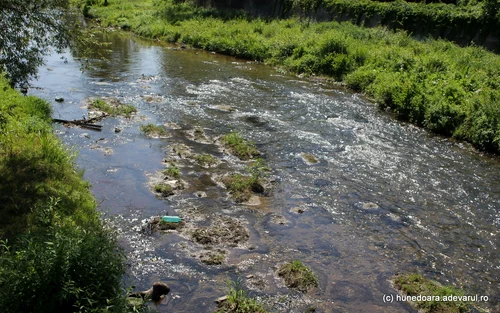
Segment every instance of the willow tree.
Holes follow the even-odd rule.
[[[0,0],[0,72],[4,72],[10,80],[12,86],[24,84],[31,78],[36,76],[37,70],[43,63],[44,57],[53,50],[59,51],[69,46],[70,40],[70,27],[65,16],[68,12],[68,0]]]

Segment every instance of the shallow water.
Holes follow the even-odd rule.
[[[51,55],[30,92],[53,102],[55,118],[78,119],[88,113],[83,104],[88,97],[111,96],[136,106],[140,112],[134,119],[110,118],[101,121],[103,132],[55,126],[64,142],[78,151],[77,164],[83,169],[101,208],[122,233],[122,242],[130,254],[130,273],[128,279],[140,289],[147,289],[153,281],[162,280],[171,285],[172,293],[158,308],[160,312],[213,312],[217,308],[213,300],[227,292],[226,280],[242,278],[242,284],[279,312],[302,312],[308,307],[316,307],[318,312],[413,312],[405,303],[383,303],[383,294],[395,294],[388,281],[393,275],[405,271],[418,271],[441,282],[463,287],[469,295],[488,295],[490,300],[483,305],[499,311],[499,291],[500,159],[475,152],[468,146],[430,135],[421,129],[398,122],[359,96],[326,84],[281,74],[271,67],[197,50],[180,50],[112,33],[101,39],[110,43],[106,61],[95,61],[94,67],[81,72],[80,65],[67,53],[68,62]],[[189,219],[189,214],[208,219],[218,212],[247,222],[252,249],[232,248],[224,266],[207,266],[189,254],[197,246],[184,237],[170,233],[147,236],[137,231],[142,220],[158,214],[182,214]],[[200,126],[211,139],[235,130],[255,142],[272,171],[275,187],[259,206],[236,205],[210,177],[227,168],[243,168],[243,164],[221,152],[216,145],[192,141],[185,131]],[[197,153],[209,153],[222,158],[223,163],[215,169],[205,169],[184,161],[181,171],[189,186],[182,192],[165,200],[159,199],[149,190],[149,177],[165,167],[161,160],[168,156],[172,145],[184,143]],[[287,290],[274,275],[275,264],[299,258],[319,275],[320,288],[304,294]],[[152,122],[158,124],[176,123],[181,129],[170,128],[168,138],[150,139],[139,132],[139,125]],[[319,162],[314,164],[307,163],[302,153],[312,154]],[[285,218],[286,224],[275,224],[275,217]],[[195,191],[207,192],[207,198],[198,198]],[[63,103],[52,101],[57,95],[65,98]],[[255,279],[244,279],[247,274],[255,274]],[[114,131],[117,126],[124,129],[119,134]],[[297,207],[303,210],[302,214],[295,213]],[[221,105],[233,107],[229,112]]]

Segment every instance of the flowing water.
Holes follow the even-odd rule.
[[[483,305],[499,311],[499,293],[500,159],[479,154],[466,145],[433,136],[418,128],[396,121],[360,96],[324,83],[306,80],[283,74],[268,66],[196,50],[181,50],[111,33],[101,39],[108,43],[107,60],[94,62],[93,66],[82,73],[69,53],[64,55],[68,62],[55,55],[49,58],[30,92],[54,102],[54,118],[78,119],[89,112],[83,105],[88,97],[109,96],[137,106],[139,113],[134,119],[104,118],[102,132],[57,125],[56,129],[63,141],[78,151],[77,163],[83,170],[102,209],[121,233],[121,241],[129,253],[130,272],[127,280],[143,290],[159,279],[168,283],[172,290],[167,300],[158,306],[159,312],[212,312],[216,310],[215,299],[227,292],[227,279],[236,280],[278,312],[302,312],[309,307],[317,308],[316,312],[414,312],[406,303],[383,303],[384,294],[396,294],[388,280],[396,274],[407,271],[418,271],[441,282],[463,287],[468,295],[484,295],[490,297]],[[224,265],[204,265],[192,253],[199,247],[188,238],[172,233],[148,235],[139,232],[141,220],[160,214],[178,214],[208,222],[219,214],[235,217],[244,222],[250,234],[249,247],[232,248]],[[228,168],[242,168],[244,164],[225,154],[215,144],[195,142],[187,133],[196,127],[201,128],[211,139],[235,130],[256,143],[272,173],[275,188],[256,206],[235,204],[212,176]],[[152,175],[166,166],[161,161],[169,155],[171,146],[184,143],[197,153],[209,153],[221,158],[223,164],[209,170],[182,160],[181,172],[189,187],[168,199],[158,199],[149,186]],[[320,287],[304,294],[286,289],[275,274],[276,264],[300,259],[319,276]],[[147,123],[170,125],[168,138],[148,138],[139,132],[139,125]],[[303,153],[312,154],[319,162],[308,162]],[[63,103],[52,101],[57,95],[65,98]],[[207,197],[199,197],[199,191],[204,191]],[[124,129],[116,134],[115,127]]]

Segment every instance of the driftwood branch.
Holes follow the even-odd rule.
[[[66,124],[72,124],[77,125],[81,127],[93,130],[100,131],[102,130],[102,125],[95,124],[91,123],[94,121],[92,119],[86,120],[71,120],[57,119],[53,119],[53,122],[56,122]]]

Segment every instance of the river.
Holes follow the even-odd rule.
[[[89,112],[84,105],[86,98],[108,96],[137,107],[139,111],[135,118],[105,118],[102,132],[56,125],[56,132],[64,142],[78,152],[77,164],[83,170],[102,211],[120,233],[120,240],[129,254],[129,273],[125,281],[145,290],[157,279],[168,283],[172,290],[167,300],[158,306],[159,312],[215,312],[215,299],[227,293],[227,279],[237,280],[254,295],[279,312],[302,312],[312,306],[318,312],[415,312],[405,303],[384,303],[383,294],[396,294],[389,281],[397,273],[416,271],[441,282],[463,287],[468,295],[487,295],[489,299],[484,305],[499,312],[500,268],[499,241],[500,209],[500,161],[498,157],[480,154],[467,145],[432,135],[411,125],[399,122],[359,95],[320,81],[308,80],[285,74],[265,65],[193,49],[180,49],[112,32],[102,36],[107,60],[91,61],[92,66],[82,72],[70,53],[50,56],[29,92],[53,102],[55,118],[78,119]],[[189,135],[194,128],[202,129],[209,139],[235,131],[255,142],[265,162],[272,170],[273,190],[255,206],[234,203],[214,177],[227,168],[241,169],[244,164],[225,154],[214,144],[194,141]],[[195,255],[198,245],[187,237],[171,233],[156,233],[150,236],[139,231],[142,220],[164,214],[178,214],[207,223],[216,216],[229,216],[242,220],[250,235],[248,246],[230,249],[223,265],[205,265]],[[150,180],[166,165],[161,162],[171,154],[171,147],[183,143],[197,153],[209,153],[220,158],[221,166],[207,169],[185,160],[177,160],[188,188],[171,197],[160,200],[150,189]],[[283,286],[275,272],[277,263],[299,259],[318,275],[320,287],[307,293],[292,291]],[[147,138],[138,129],[145,123],[164,124],[170,130],[167,138]],[[313,155],[318,162],[308,162],[305,154]],[[53,101],[58,96],[64,97],[64,102]]]

